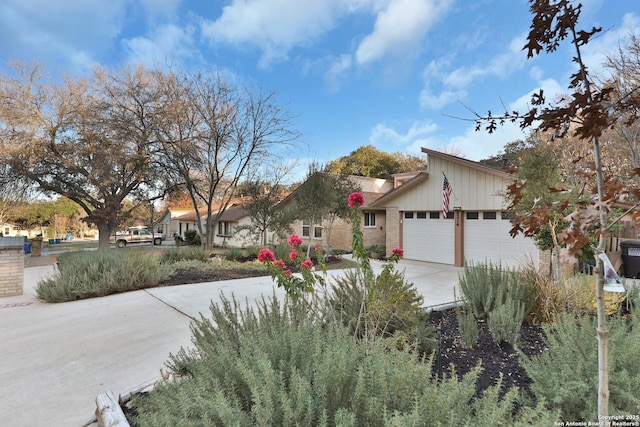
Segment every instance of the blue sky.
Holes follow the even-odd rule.
[[[473,124],[447,116],[472,117],[466,106],[481,113],[501,110],[504,103],[509,109],[525,109],[530,93],[544,87],[546,94],[561,93],[572,71],[569,46],[563,46],[557,53],[528,60],[522,50],[531,20],[527,0],[93,0],[1,0],[0,5],[0,69],[5,72],[9,60],[38,61],[52,72],[89,73],[93,64],[114,65],[142,62],[150,67],[168,64],[203,70],[216,68],[241,81],[256,83],[279,94],[280,99],[295,116],[294,127],[303,134],[301,148],[291,156],[323,162],[331,161],[369,143],[386,152],[420,153],[420,147],[456,153],[473,161],[498,153],[506,143],[524,136],[515,126],[507,126],[495,134],[475,133]],[[640,0],[583,0],[582,27],[602,26],[604,30],[588,47],[585,58],[592,72],[599,72],[605,54],[613,52],[630,30],[640,31]]]

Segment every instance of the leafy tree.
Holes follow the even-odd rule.
[[[109,235],[128,214],[122,205],[124,198],[141,199],[143,190],[159,189],[158,194],[163,193],[154,179],[154,131],[153,125],[162,104],[154,84],[153,73],[142,68],[127,67],[117,70],[95,69],[92,78],[74,78],[66,75],[59,80],[46,76],[38,65],[28,66],[17,64],[10,74],[0,74],[0,155],[16,174],[35,184],[43,193],[63,195],[80,205],[86,214],[86,221],[96,224],[100,233],[99,249],[109,249]]]
[[[426,168],[426,162],[424,158],[400,153],[389,154],[379,150],[371,145],[365,145],[355,150],[348,155],[339,158],[331,162],[326,165],[325,171],[332,173],[346,175],[354,175],[367,177],[388,179],[392,175],[397,173],[414,171]]]
[[[326,230],[328,251],[331,249],[331,228],[336,218],[349,218],[350,211],[346,202],[350,193],[360,189],[356,183],[344,175],[339,175],[323,172],[318,164],[311,164],[305,181],[295,190],[293,198],[294,202],[294,209],[297,217],[310,224],[308,252],[310,250],[314,224],[321,224],[323,219],[327,219],[329,226]]]
[[[572,61],[578,67],[571,77],[569,88],[571,93],[557,103],[548,102],[542,89],[533,95],[531,101],[532,108],[524,113],[515,111],[496,116],[490,112],[485,116],[477,115],[476,128],[493,132],[500,124],[510,121],[518,124],[524,129],[535,125],[540,132],[548,132],[550,136],[560,138],[571,132],[573,137],[592,143],[592,169],[596,183],[593,193],[597,196],[577,205],[567,219],[568,225],[559,236],[566,246],[569,256],[578,253],[583,245],[589,242],[591,229],[597,228],[598,245],[595,252],[597,282],[596,287],[597,310],[598,362],[599,381],[598,388],[598,415],[604,417],[608,415],[609,388],[608,373],[608,336],[604,299],[604,272],[603,261],[597,256],[604,252],[607,223],[607,214],[614,202],[624,196],[624,187],[613,177],[605,177],[601,151],[601,138],[605,130],[623,118],[627,126],[638,120],[640,100],[640,89],[636,83],[627,88],[625,93],[616,95],[613,86],[609,84],[599,85],[591,78],[583,60],[582,49],[602,29],[578,30],[577,25],[582,5],[569,0],[529,0],[533,17],[525,48],[530,59],[544,51],[552,54],[567,39],[576,51]],[[513,186],[511,190],[517,200],[523,187]],[[515,224],[515,230],[526,232],[526,228]],[[524,227],[539,227],[533,223]]]
[[[29,185],[27,181],[23,179],[6,163],[0,163],[0,224],[7,222],[11,218],[15,215],[19,206],[29,198]]]
[[[531,145],[529,143],[522,140],[517,140],[508,143],[504,146],[504,150],[499,152],[497,154],[486,159],[480,160],[479,162],[488,166],[492,166],[498,168],[518,168],[522,162],[522,157],[527,151],[531,149]]]

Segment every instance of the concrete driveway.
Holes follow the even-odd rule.
[[[263,295],[284,296],[284,292],[275,287],[270,277],[264,277],[150,289],[69,303],[49,304],[36,299],[34,289],[38,281],[54,273],[52,264],[24,268],[24,295],[0,299],[0,410],[2,425],[68,427],[89,425],[94,417],[96,395],[111,390],[116,395],[158,377],[169,355],[190,344],[190,322],[201,313],[208,316],[210,303],[220,301],[220,293],[251,303]],[[425,307],[452,303],[461,268],[402,260],[399,265],[408,281],[414,283],[425,299]],[[380,263],[372,262],[376,272],[381,269]]]

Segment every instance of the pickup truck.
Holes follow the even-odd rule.
[[[115,243],[117,247],[122,248],[128,244],[139,243],[151,243],[154,245],[160,245],[165,238],[161,235],[157,234],[153,235],[147,228],[131,227],[125,231],[117,232],[114,236],[110,236],[110,243]]]

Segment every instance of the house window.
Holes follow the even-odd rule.
[[[501,214],[501,219],[504,220],[511,220],[514,216],[512,212],[503,211]]]
[[[446,217],[446,219],[454,219],[454,212],[452,211],[448,211]]]
[[[429,213],[429,218],[432,219],[439,219],[440,217],[440,211],[432,211],[430,212]]]
[[[313,229],[313,238],[320,239],[322,238],[322,226],[319,224],[314,224]],[[310,224],[304,220],[302,222],[302,236],[305,237],[309,237],[310,235],[310,228],[311,230]]]
[[[4,233],[4,234],[8,236],[9,234],[10,236],[10,232],[11,230],[9,226],[7,226],[6,228],[5,226]]]
[[[404,218],[409,219],[413,218],[414,217],[414,213],[412,212],[405,212],[404,214]]]
[[[364,227],[375,227],[376,225],[376,213],[374,212],[364,212]]]
[[[427,215],[426,217],[426,212],[417,212],[416,215],[417,215],[417,219],[426,219]]]
[[[497,218],[497,213],[495,212],[483,212],[483,219],[486,220],[496,220]]]
[[[475,220],[479,219],[479,213],[477,212],[467,212],[466,214],[466,218],[469,220]]]
[[[231,236],[231,225],[230,223],[225,221],[220,221],[222,222],[218,222],[218,235],[227,237]]]

